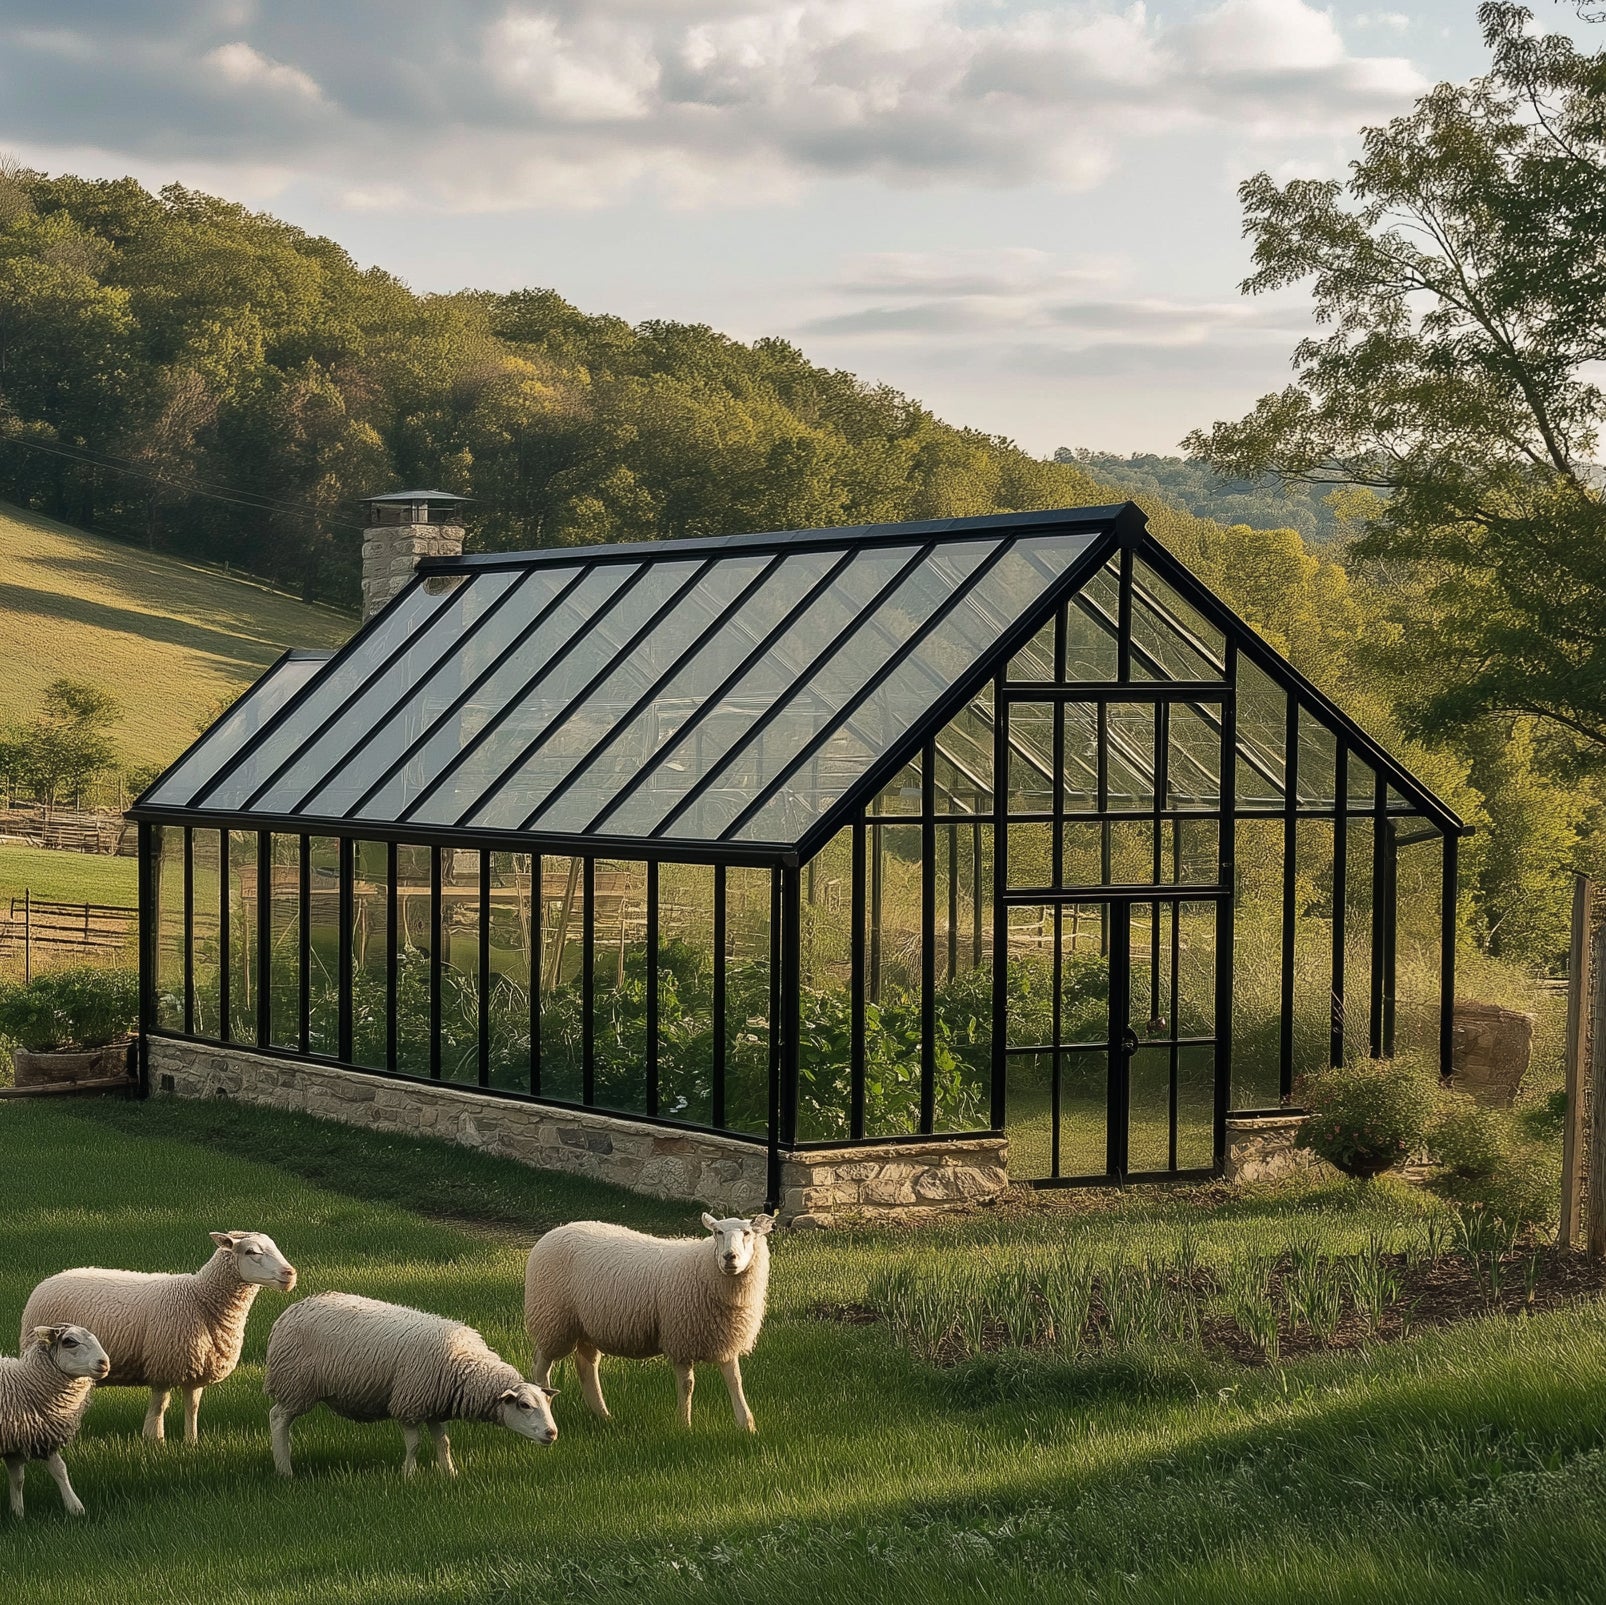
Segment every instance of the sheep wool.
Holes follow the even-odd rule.
[[[419,1424],[428,1425],[442,1470],[454,1473],[443,1423],[453,1420],[493,1421],[546,1444],[557,1437],[546,1391],[531,1385],[471,1327],[435,1314],[344,1293],[323,1293],[298,1302],[280,1316],[271,1330],[263,1388],[274,1405],[270,1416],[279,1472],[290,1476],[289,1426],[321,1403],[345,1418],[360,1421],[396,1420],[403,1425],[407,1446],[406,1472],[414,1471]]]
[[[84,1508],[71,1487],[61,1452],[75,1440],[95,1382],[109,1369],[106,1356],[94,1336],[79,1326],[65,1324],[38,1328],[24,1344],[19,1358],[0,1358],[0,1457],[7,1465],[12,1515],[23,1515],[23,1471],[28,1460],[45,1461],[55,1479],[68,1514],[81,1515]]]
[[[210,1260],[194,1273],[148,1273],[90,1267],[67,1270],[41,1281],[30,1296],[22,1320],[24,1334],[41,1325],[72,1321],[95,1331],[112,1362],[107,1386],[146,1386],[152,1393],[144,1429],[147,1438],[163,1439],[166,1407],[174,1388],[185,1395],[185,1439],[195,1441],[201,1390],[226,1379],[238,1364],[250,1309],[263,1284],[291,1291],[297,1275],[270,1238],[258,1233],[212,1233],[216,1249]]]
[[[573,1353],[586,1403],[602,1418],[609,1416],[596,1374],[600,1354],[642,1359],[664,1354],[677,1374],[682,1419],[689,1425],[694,1363],[717,1363],[724,1374],[738,1424],[754,1431],[754,1421],[743,1394],[739,1363],[756,1345],[765,1313],[772,1217],[718,1219],[703,1215],[710,1238],[661,1239],[603,1222],[574,1222],[552,1229],[535,1244],[526,1263],[525,1322],[536,1353],[535,1380],[546,1385],[553,1363]]]

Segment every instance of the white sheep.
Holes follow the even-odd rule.
[[[186,1442],[196,1442],[198,1409],[202,1390],[227,1378],[238,1364],[249,1310],[262,1285],[292,1291],[297,1274],[269,1236],[253,1232],[212,1232],[216,1253],[197,1273],[145,1273],[97,1268],[65,1270],[40,1282],[29,1298],[21,1324],[25,1334],[37,1326],[73,1321],[96,1332],[112,1363],[107,1385],[149,1387],[151,1396],[143,1428],[144,1437],[160,1442],[164,1438],[166,1410],[174,1388],[184,1394]]]
[[[602,1222],[572,1222],[547,1232],[531,1249],[526,1268],[525,1320],[535,1351],[534,1381],[547,1386],[553,1364],[573,1353],[586,1403],[598,1417],[610,1419],[597,1374],[599,1354],[641,1359],[665,1355],[676,1372],[681,1422],[690,1426],[695,1363],[717,1363],[726,1381],[737,1424],[749,1432],[757,1429],[742,1388],[739,1359],[754,1349],[764,1316],[769,1262],[767,1239],[774,1217],[716,1219],[706,1212],[700,1217],[712,1238],[661,1239]]]
[[[61,1451],[73,1442],[96,1380],[106,1377],[111,1365],[96,1337],[79,1325],[39,1325],[25,1341],[19,1358],[0,1358],[0,1453],[8,1472],[11,1514],[21,1519],[24,1512],[23,1490],[26,1462],[43,1459],[55,1481],[67,1514],[79,1517],[85,1509],[72,1488]]]
[[[349,1294],[324,1292],[292,1305],[273,1323],[263,1386],[271,1401],[270,1422],[275,1467],[282,1476],[293,1476],[289,1432],[294,1421],[321,1403],[344,1417],[359,1421],[398,1420],[406,1442],[405,1476],[416,1470],[420,1424],[429,1428],[438,1469],[456,1476],[445,1425],[451,1419],[496,1422],[523,1436],[548,1445],[558,1437],[549,1402],[553,1390],[528,1384],[514,1367],[501,1359],[474,1328],[438,1315]]]

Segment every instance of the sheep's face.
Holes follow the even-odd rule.
[[[501,1423],[510,1430],[548,1446],[556,1440],[558,1431],[549,1402],[557,1390],[524,1383],[502,1393],[498,1399]]]
[[[277,1287],[286,1293],[294,1289],[297,1277],[296,1270],[285,1258],[272,1239],[265,1234],[252,1232],[215,1232],[210,1235],[217,1246],[233,1255],[237,1271],[242,1281],[249,1284]]]
[[[749,1219],[735,1217],[718,1219],[704,1212],[701,1223],[711,1232],[716,1264],[726,1276],[738,1277],[744,1274],[752,1264],[759,1237],[769,1233],[774,1223],[774,1216],[764,1215]]]
[[[34,1329],[34,1340],[38,1346],[46,1350],[56,1368],[69,1377],[89,1377],[100,1380],[109,1375],[111,1368],[109,1359],[98,1340],[83,1326],[63,1324],[51,1326],[39,1326]]]

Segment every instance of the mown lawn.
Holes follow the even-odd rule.
[[[136,1436],[144,1404],[131,1390],[98,1399],[70,1462],[89,1517],[69,1523],[43,1471],[30,1472],[27,1521],[0,1516],[0,1572],[10,1597],[45,1602],[122,1601],[734,1601],[1454,1601],[1602,1598],[1606,1580],[1606,1320],[1596,1304],[1517,1322],[1489,1318],[1373,1350],[1251,1370],[1185,1357],[1064,1364],[983,1360],[940,1373],[911,1358],[878,1326],[842,1326],[815,1317],[816,1303],[860,1297],[874,1268],[905,1258],[1036,1253],[1047,1243],[1160,1248],[1191,1226],[1207,1259],[1267,1247],[1296,1229],[1348,1248],[1422,1210],[1416,1195],[1382,1185],[1360,1204],[1343,1189],[1312,1185],[1221,1204],[1216,1194],[1088,1195],[974,1217],[933,1230],[802,1234],[777,1239],[772,1320],[746,1374],[761,1432],[750,1440],[735,1433],[716,1375],[703,1378],[691,1435],[671,1426],[673,1383],[662,1364],[605,1366],[615,1423],[593,1423],[571,1387],[557,1402],[562,1439],[546,1451],[485,1426],[456,1429],[460,1481],[400,1481],[400,1433],[315,1415],[297,1427],[302,1477],[286,1485],[271,1474],[259,1366],[277,1295],[262,1295],[241,1372],[204,1402],[200,1447],[147,1448]],[[336,1287],[423,1304],[476,1322],[511,1359],[527,1361],[518,1312],[524,1242],[555,1219],[600,1213],[654,1230],[691,1228],[696,1212],[422,1143],[377,1138],[258,1110],[153,1104],[0,1108],[0,1330],[13,1327],[32,1282],[66,1263],[186,1268],[203,1258],[208,1228],[268,1229],[300,1267],[302,1292]]]
[[[20,899],[27,890],[35,900],[86,903],[132,907],[138,904],[138,867],[136,858],[39,848],[17,843],[0,843],[0,914],[8,910],[13,899]]]

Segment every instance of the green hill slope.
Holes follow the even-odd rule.
[[[167,763],[189,744],[209,710],[250,682],[288,646],[336,646],[355,628],[355,620],[330,608],[306,604],[260,584],[93,536],[0,502],[0,720],[27,719],[38,709],[44,686],[61,675],[91,681],[117,696],[125,713],[115,735],[129,764]]]

